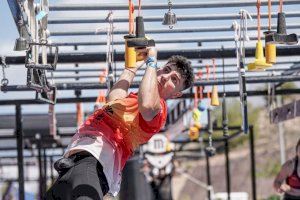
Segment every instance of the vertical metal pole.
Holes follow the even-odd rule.
[[[249,131],[250,129],[250,135],[249,133],[250,141],[249,139],[250,145],[251,162],[251,172],[252,188],[252,199],[255,200],[256,200],[256,180],[255,171],[256,173],[255,164],[255,154],[254,137],[254,133],[253,126],[250,126]]]
[[[285,148],[286,150],[285,144],[285,140],[284,133],[283,124],[284,123],[280,122],[278,124],[278,132],[280,148],[280,154],[281,164],[283,165],[285,163],[286,159],[286,155]],[[282,97],[280,96],[276,96],[276,102],[278,107],[282,106]]]
[[[116,69],[117,71],[116,63],[115,59],[114,59],[116,54],[116,50],[114,48],[113,56],[114,70],[114,84],[117,80]]]
[[[19,198],[20,200],[24,200],[25,199],[24,182],[24,172],[23,149],[23,135],[22,118],[21,105],[16,105],[16,136],[17,148],[18,166],[18,173],[19,181],[18,179],[19,187]]]
[[[43,194],[47,193],[46,192],[47,186],[47,161],[46,148],[44,148],[43,151],[43,162],[44,166],[42,167],[44,167],[43,172],[43,176],[44,174],[43,179]]]
[[[231,191],[231,185],[230,172],[230,168],[229,153],[229,145],[227,137],[225,140],[225,151],[226,167],[226,179],[227,195],[228,198],[226,199],[230,200],[231,199],[230,195]]]
[[[43,175],[42,162],[41,147],[41,143],[40,136],[41,138],[40,134],[36,134],[36,136],[35,136],[37,140],[38,156],[39,173],[39,194],[40,200],[43,199]]]
[[[205,158],[206,156],[206,166],[207,180],[207,185],[210,186],[211,186],[211,178],[210,171],[209,156],[208,157],[207,152]],[[208,190],[208,200],[211,200],[211,192],[212,191]]]
[[[54,181],[53,165],[53,156],[50,156],[50,173],[51,181],[51,185],[53,185]]]

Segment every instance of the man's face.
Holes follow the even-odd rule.
[[[184,87],[184,80],[181,76],[181,75],[177,70],[175,63],[167,63],[165,66],[157,71],[158,86],[160,97],[164,99],[176,98],[181,96],[182,95],[181,91]]]

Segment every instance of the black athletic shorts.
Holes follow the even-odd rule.
[[[293,196],[285,193],[283,199],[284,200],[300,200],[300,196],[296,197],[297,196]]]
[[[83,152],[79,152],[69,157],[74,161],[75,165],[59,176],[57,180],[47,192],[45,196],[45,200],[102,200],[104,195],[108,192],[109,188],[105,175],[104,175],[102,166],[95,157],[94,157],[89,153],[85,151]]]

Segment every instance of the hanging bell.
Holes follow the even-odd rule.
[[[189,133],[189,137],[191,141],[194,141],[198,139],[200,134],[199,133],[199,128],[194,126],[193,126],[191,128],[190,126]]]
[[[166,14],[165,12],[163,23],[161,24],[166,25],[168,25],[171,30],[173,27],[177,22],[176,14],[172,12],[169,10]]]
[[[209,146],[205,148],[206,155],[209,157],[211,157],[215,155],[216,154],[216,150],[213,146]]]
[[[198,108],[194,108],[192,114],[192,116],[194,123],[199,122],[201,118],[201,113],[199,109]]]
[[[28,49],[28,47],[27,42],[25,38],[20,36],[20,37],[16,39],[15,45],[14,47],[14,51],[23,51]]]
[[[272,64],[267,63],[265,58],[264,55],[263,48],[261,40],[258,40],[256,44],[255,61],[252,63],[248,64],[248,70],[253,71],[257,70],[258,71],[264,70],[264,69],[272,66]]]
[[[279,13],[278,12],[277,25],[277,33],[275,32],[266,36],[265,39],[266,43],[284,44],[293,45],[298,43],[298,39],[297,35],[293,33],[288,35],[286,31],[286,26],[285,13],[283,12]]]
[[[204,102],[202,101],[200,101],[198,105],[198,109],[202,112],[206,110],[206,107]]]
[[[211,106],[219,106],[219,100],[217,87],[215,84],[212,88],[211,104]]]

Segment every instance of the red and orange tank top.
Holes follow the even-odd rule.
[[[156,115],[155,118],[150,121],[145,121],[142,116],[139,112],[138,107],[138,97],[136,93],[130,93],[126,98],[122,99],[118,99],[114,101],[110,102],[105,105],[100,109],[96,110],[83,124],[79,129],[79,132],[84,132],[89,129],[99,130],[99,134],[100,133],[110,141],[118,148],[122,148],[122,161],[121,161],[123,168],[128,158],[132,155],[132,154],[135,149],[140,145],[146,143],[155,133],[159,132],[164,125],[166,121],[167,113],[167,109],[166,102],[162,99],[160,100],[161,108],[161,112]]]
[[[286,182],[289,186],[295,189],[300,189],[300,178],[297,172],[298,162],[298,157],[296,157],[295,162],[293,173],[288,177],[287,176]]]

